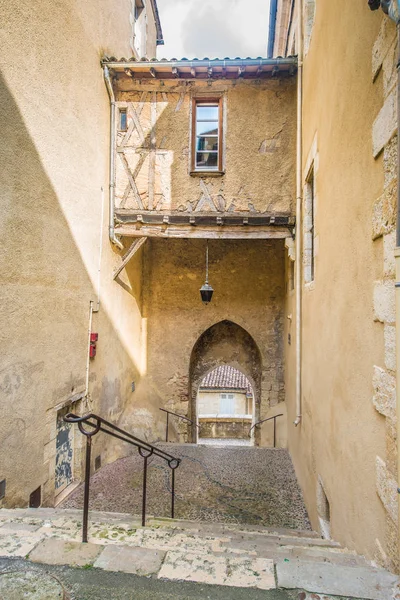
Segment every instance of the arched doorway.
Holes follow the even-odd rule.
[[[222,366],[227,365],[241,372],[249,380],[253,394],[253,407],[252,414],[253,422],[259,420],[260,413],[262,364],[261,355],[256,343],[250,334],[243,328],[232,321],[224,320],[213,325],[202,334],[194,346],[191,355],[189,373],[189,416],[196,424],[198,419],[197,404],[198,392],[204,377],[217,368]],[[195,430],[191,441],[195,442],[197,438]],[[258,443],[257,435],[254,443]]]
[[[232,445],[248,446],[253,444],[252,427],[254,420],[254,394],[252,386],[245,374],[230,365],[223,365],[212,370],[202,379],[197,396],[197,441],[202,444],[223,446]]]

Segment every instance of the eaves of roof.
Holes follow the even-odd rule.
[[[217,78],[236,79],[240,78],[257,79],[268,77],[275,77],[280,75],[291,76],[297,72],[297,56],[270,58],[236,58],[212,59],[206,58],[200,59],[196,58],[192,59],[183,58],[179,60],[175,59],[163,59],[159,60],[142,58],[139,62],[133,57],[128,59],[124,58],[119,59],[105,56],[102,60],[102,65],[116,72],[124,73],[132,78],[185,79],[210,79]]]

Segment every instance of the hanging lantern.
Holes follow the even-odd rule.
[[[206,252],[206,278],[205,282],[201,288],[200,287],[200,291],[201,299],[204,304],[208,304],[211,301],[212,297],[214,291],[212,287],[208,282],[208,241],[207,239]]]

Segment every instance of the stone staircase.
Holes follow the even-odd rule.
[[[101,569],[113,572],[122,572],[171,581],[182,581],[265,590],[280,588],[302,590],[317,594],[376,600],[400,599],[396,576],[374,566],[363,558],[340,547],[337,543],[323,539],[316,532],[226,523],[213,523],[149,518],[146,527],[141,527],[139,519],[123,513],[90,512],[89,544],[81,544],[82,512],[77,510],[53,509],[1,509],[0,514],[0,556],[15,559],[23,557],[34,563]]]

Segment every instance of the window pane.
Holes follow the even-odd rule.
[[[205,122],[197,122],[196,129],[196,134],[199,135],[217,135],[218,133],[218,123],[214,122],[210,122],[209,121]]]
[[[120,130],[125,131],[127,128],[127,114],[126,110],[122,109],[121,111],[120,109]]]
[[[221,399],[220,402],[220,413],[222,414],[226,414],[231,415],[235,414],[235,404],[233,399],[228,396],[228,398]]]
[[[196,155],[196,166],[199,167],[217,167],[218,163],[218,152],[197,152]]]
[[[207,106],[197,105],[197,120],[218,120],[218,106]]]
[[[218,149],[218,137],[216,136],[214,137],[198,137],[197,139],[197,143],[196,150],[199,151],[210,150],[217,151]]]

